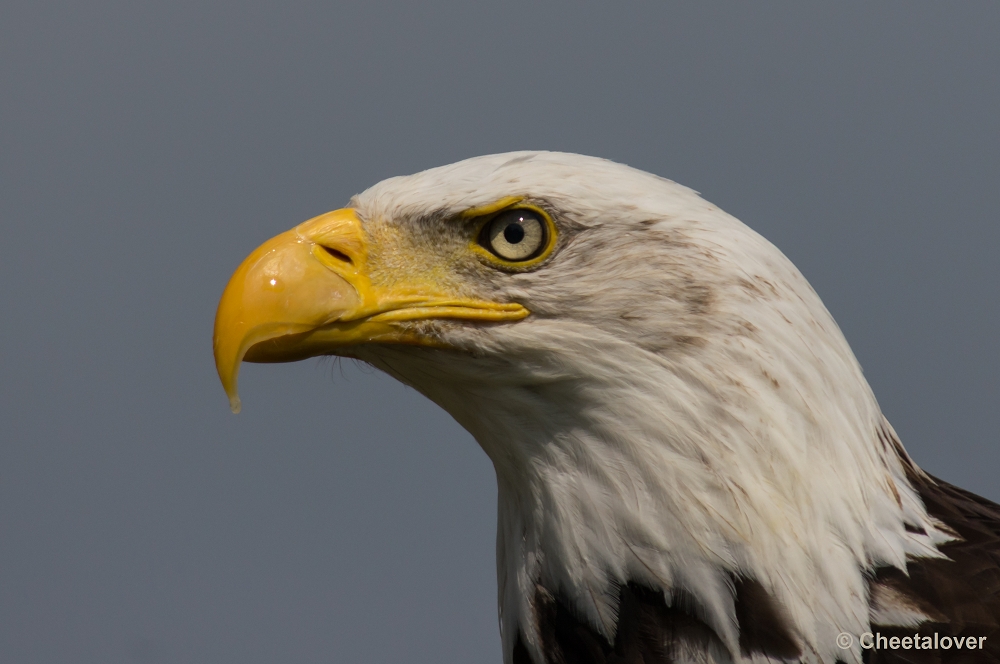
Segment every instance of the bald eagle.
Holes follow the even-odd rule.
[[[264,243],[239,266],[221,297],[214,327],[216,366],[235,412],[240,362],[285,362],[326,354],[359,359],[411,386],[445,409],[474,436],[495,466],[498,488],[497,562],[500,623],[505,664],[810,662],[1000,662],[1000,506],[930,476],[913,463],[882,413],[842,332],[804,277],[777,248],[734,218],[673,181],[601,159],[551,152],[519,152],[481,157],[381,182],[351,199],[347,207],[316,217]]]

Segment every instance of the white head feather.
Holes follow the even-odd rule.
[[[351,201],[368,225],[454,214],[510,196],[523,196],[550,209],[564,231],[557,252],[542,268],[526,273],[495,273],[486,285],[495,299],[522,302],[533,314],[521,322],[485,328],[443,324],[435,331],[460,351],[360,346],[356,355],[410,384],[443,407],[474,436],[495,464],[499,490],[498,567],[501,626],[507,663],[519,629],[530,651],[539,653],[533,602],[538,580],[573,603],[597,630],[611,639],[616,631],[618,586],[632,580],[663,591],[668,603],[683,602],[716,632],[735,660],[740,660],[731,578],[739,573],[756,578],[781,605],[803,647],[804,661],[829,662],[861,654],[836,648],[836,634],[868,631],[869,607],[866,573],[876,566],[906,567],[906,556],[939,556],[935,545],[946,540],[906,478],[902,453],[842,333],[807,281],[779,250],[745,225],[676,183],[605,160],[560,153],[522,152],[477,158],[380,183]]]

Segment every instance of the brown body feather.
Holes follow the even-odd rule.
[[[974,494],[932,477],[913,472],[910,479],[918,490],[930,514],[953,530],[958,539],[939,548],[949,559],[919,559],[910,561],[907,576],[895,569],[878,569],[872,584],[890,588],[904,601],[922,610],[930,619],[915,628],[872,626],[872,631],[888,637],[923,636],[954,637],[987,637],[981,641],[983,649],[884,649],[866,651],[866,661],[872,664],[983,664],[1000,663],[1000,506]]]

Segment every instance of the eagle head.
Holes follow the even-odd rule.
[[[218,371],[235,411],[240,361],[281,362],[322,355],[346,356],[367,362],[428,396],[471,432],[495,465],[499,492],[498,545],[499,602],[505,662],[599,661],[569,656],[593,648],[612,651],[634,621],[667,626],[660,641],[663,652],[699,652],[703,662],[764,658],[823,662],[860,661],[860,649],[838,649],[836,636],[867,631],[872,611],[871,573],[878,568],[906,569],[908,557],[934,557],[948,536],[928,513],[912,484],[913,467],[882,414],[844,337],[812,288],[786,257],[765,239],[688,188],[659,177],[602,159],[550,152],[521,152],[481,157],[382,182],[352,198],[347,207],[313,218],[263,244],[239,266],[222,296],[215,324],[214,348]]]

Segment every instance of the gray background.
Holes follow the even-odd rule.
[[[0,661],[33,663],[500,662],[494,566],[495,482],[489,461],[465,432],[422,396],[352,364],[327,361],[243,368],[244,414],[231,416],[213,368],[210,339],[216,301],[232,269],[257,244],[382,179],[484,153],[528,148],[565,150],[608,157],[688,184],[771,239],[804,271],[841,324],[888,415],[919,464],[944,478],[998,500],[1000,331],[1000,3],[990,2],[802,3],[397,3],[7,2],[0,17]]]

